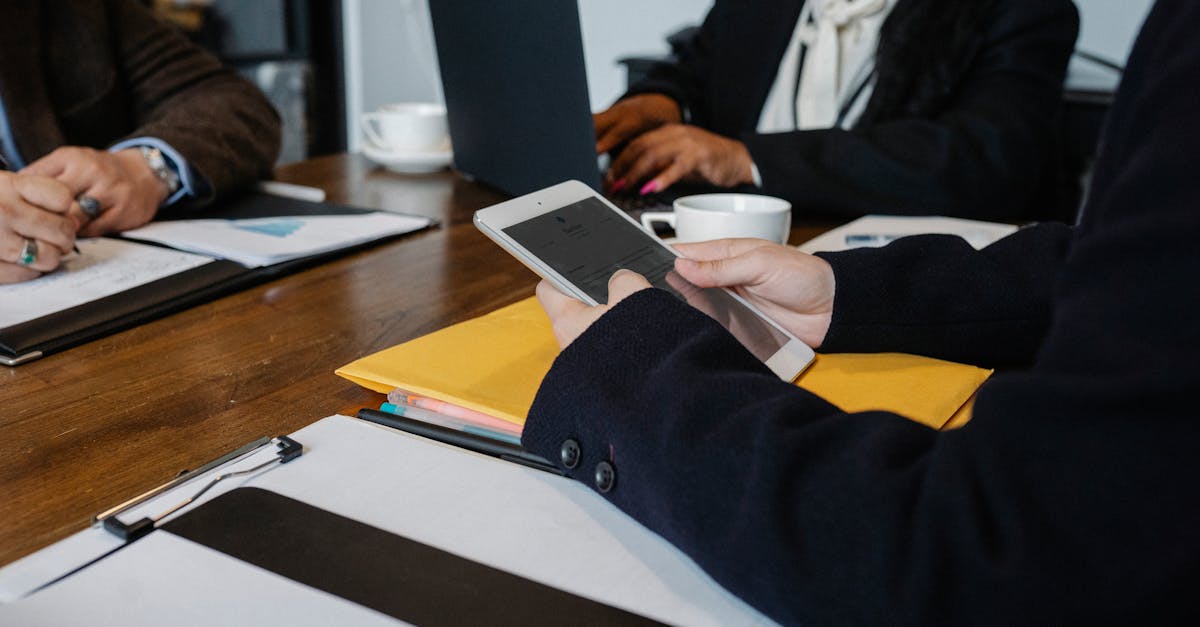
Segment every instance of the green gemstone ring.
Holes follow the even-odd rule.
[[[35,263],[37,259],[38,251],[37,243],[34,240],[26,238],[18,261],[19,265],[29,266]]]

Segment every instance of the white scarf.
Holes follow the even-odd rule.
[[[861,114],[873,90],[874,57],[880,30],[896,0],[807,0],[760,116],[757,132],[766,133],[830,128],[838,124],[848,129]],[[802,71],[799,67],[801,47],[806,50]],[[800,80],[798,93],[796,89],[797,75]]]

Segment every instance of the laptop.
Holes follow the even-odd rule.
[[[595,151],[595,136],[590,105],[578,7],[576,1],[534,0],[517,4],[493,0],[429,0],[456,169],[466,177],[518,197],[574,178],[603,193],[601,168]],[[670,201],[679,194],[670,190],[644,198],[625,194],[611,199],[626,211],[669,209]]]

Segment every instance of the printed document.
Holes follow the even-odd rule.
[[[134,230],[123,233],[125,237],[161,243],[174,248],[228,259],[249,267],[259,267],[349,247],[390,236],[403,234],[422,229],[432,223],[428,218],[380,212],[362,214],[313,216],[291,216],[247,219],[210,219],[155,222]]]

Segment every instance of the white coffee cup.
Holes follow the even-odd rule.
[[[445,108],[442,104],[418,102],[406,102],[385,105],[375,111],[361,114],[361,123],[367,139],[378,149],[389,152],[428,152],[448,149],[448,128]]]
[[[652,231],[654,223],[666,223],[674,229],[678,242],[694,242],[728,238],[759,238],[786,244],[791,224],[791,206],[789,202],[775,197],[736,193],[715,193],[682,197],[674,201],[674,212],[648,212],[641,215],[642,227]]]

